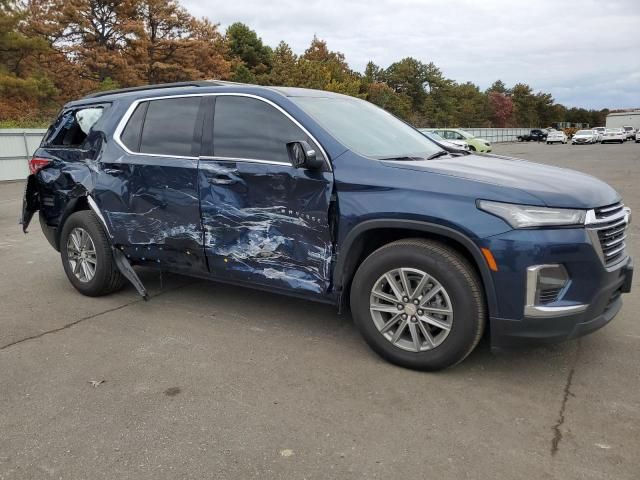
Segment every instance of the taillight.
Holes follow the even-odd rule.
[[[29,160],[29,169],[31,174],[35,174],[36,173],[41,169],[50,163],[50,160],[45,158],[39,157],[34,157]]]

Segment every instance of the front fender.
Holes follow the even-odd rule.
[[[333,276],[333,284],[337,292],[341,292],[347,284],[355,271],[355,265],[351,265],[355,260],[353,253],[359,239],[369,231],[381,229],[391,229],[413,231],[418,231],[450,239],[461,245],[471,255],[480,274],[483,284],[490,317],[497,313],[497,303],[494,285],[490,270],[479,247],[469,237],[454,229],[441,225],[409,219],[373,219],[364,221],[354,226],[345,237],[338,250]]]

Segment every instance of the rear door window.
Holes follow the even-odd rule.
[[[141,128],[138,151],[142,153],[179,157],[197,156],[199,151],[199,136],[196,131],[201,97],[181,97],[149,101]],[[134,145],[136,138],[136,129],[144,113],[140,113],[140,119],[136,116],[138,109],[130,119],[132,123],[130,137],[126,127],[122,137]]]

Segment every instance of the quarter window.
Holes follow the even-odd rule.
[[[129,119],[121,135],[121,140],[128,149],[135,152],[140,152],[140,142],[143,125],[147,107],[148,107],[148,102],[139,103],[134,112]]]
[[[214,155],[220,157],[263,160],[285,162],[289,161],[286,144],[290,142],[304,140],[313,145],[312,140],[296,125],[288,118],[274,107],[262,101],[248,97],[220,96],[216,98],[213,132],[214,148]]]

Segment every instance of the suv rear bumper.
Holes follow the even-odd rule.
[[[590,333],[604,326],[612,320],[619,311],[622,305],[621,294],[630,292],[633,273],[633,260],[629,257],[621,267],[607,273],[600,289],[583,311],[571,314],[548,317],[524,317],[519,320],[496,318],[491,318],[491,339],[492,347],[502,348],[528,344],[534,344],[555,343],[579,337]]]

